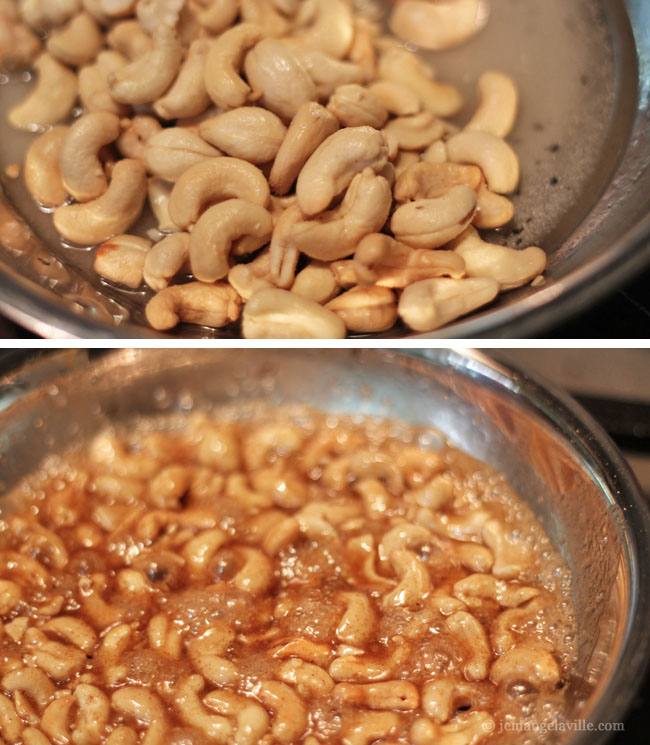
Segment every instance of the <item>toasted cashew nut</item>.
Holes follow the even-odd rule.
[[[502,607],[513,608],[526,602],[539,595],[540,591],[536,588],[511,584],[501,580],[497,580],[494,576],[486,574],[476,573],[456,582],[453,587],[453,594],[469,606],[480,606],[483,599],[487,598],[497,601]]]
[[[340,85],[330,98],[327,106],[328,110],[334,114],[344,127],[369,126],[379,129],[385,124],[388,117],[388,112],[382,102],[367,89],[357,84]]]
[[[93,265],[96,272],[101,276],[110,281],[135,289],[141,285],[143,280],[143,271],[146,257],[153,243],[148,239],[132,235],[118,235],[98,247]]]
[[[132,728],[124,726],[117,726],[111,733],[105,741],[105,745],[137,745],[138,741],[138,735]]]
[[[376,623],[376,615],[367,594],[359,592],[342,592],[337,594],[336,599],[347,604],[346,608],[340,620],[336,630],[336,636],[340,641],[360,648],[364,647],[374,632],[374,627]]]
[[[424,332],[436,329],[492,301],[498,293],[500,287],[496,281],[488,278],[458,279],[435,278],[416,282],[405,289],[398,303],[398,312],[403,321],[412,329]]]
[[[431,579],[427,568],[417,554],[409,550],[399,548],[391,553],[389,559],[392,566],[399,579],[399,584],[382,598],[382,604],[384,608],[388,607],[403,606],[410,607],[414,606],[429,594],[431,590]]]
[[[24,724],[18,716],[12,701],[6,694],[0,692],[0,734],[5,738],[7,742],[19,742],[21,735],[24,730]]]
[[[15,606],[19,604],[22,596],[22,592],[19,584],[8,580],[0,579],[0,616],[7,615]]]
[[[397,116],[407,116],[419,113],[421,106],[420,99],[416,93],[404,85],[388,80],[379,80],[368,85],[368,90],[383,103],[388,112]]]
[[[206,706],[220,714],[230,717],[235,717],[237,721],[237,726],[232,737],[233,745],[257,745],[268,731],[269,721],[268,713],[262,706],[248,698],[234,694],[226,690],[215,690],[204,696],[203,702]]]
[[[318,49],[336,58],[340,59],[346,56],[352,44],[354,36],[354,25],[351,7],[345,0],[316,0],[317,11],[314,23],[297,36],[306,47]]]
[[[343,745],[368,745],[377,740],[386,738],[391,735],[396,733],[401,722],[400,716],[393,712],[360,712],[355,714],[347,720],[343,733],[342,741]]]
[[[232,733],[232,725],[226,717],[208,714],[199,695],[204,687],[204,679],[199,675],[192,675],[183,679],[178,683],[174,700],[174,704],[179,716],[189,725],[200,729],[209,740],[220,745],[225,745]]]
[[[241,300],[235,290],[224,283],[216,284],[205,284],[198,281],[186,284],[170,286],[157,293],[147,304],[145,311],[148,322],[154,329],[163,330],[172,328],[182,322],[218,328],[236,320],[240,316]]]
[[[245,563],[233,578],[232,582],[238,589],[249,592],[253,595],[263,594],[269,590],[274,580],[274,573],[273,566],[269,560],[261,550],[250,547],[242,546],[237,546],[235,552],[243,556]]]
[[[10,693],[20,692],[29,696],[40,710],[43,710],[51,700],[56,692],[56,688],[46,673],[39,669],[35,668],[23,668],[6,673],[0,681],[3,690]]]
[[[267,680],[260,683],[254,692],[264,705],[272,710],[275,714],[271,730],[273,737],[282,745],[290,745],[299,740],[307,727],[308,721],[308,715],[307,708],[303,700],[285,683]]]
[[[254,91],[261,94],[260,103],[286,121],[290,121],[295,115],[302,104],[317,99],[316,86],[290,46],[276,39],[263,39],[247,54],[244,65],[247,78]]]
[[[59,160],[63,183],[67,191],[79,202],[86,202],[99,197],[106,192],[108,185],[98,153],[103,146],[115,141],[120,133],[120,120],[115,114],[104,112],[96,112],[82,115],[69,129],[61,147]]]
[[[417,718],[409,730],[409,740],[415,745],[429,745],[434,742],[438,745],[476,745],[495,731],[496,726],[493,718],[486,711],[474,711],[454,717],[454,720],[447,724],[439,725],[426,718]]]
[[[481,534],[484,542],[494,554],[495,560],[492,572],[498,579],[515,579],[531,563],[531,548],[522,540],[513,540],[512,535],[507,535],[501,522],[496,519],[486,521],[482,527]]]
[[[83,204],[65,205],[58,208],[54,214],[54,224],[59,233],[70,241],[84,245],[96,244],[113,236],[125,232],[136,222],[143,208],[147,192],[147,181],[145,167],[138,160],[127,159],[118,161],[113,171],[111,182],[107,191],[97,199]]]
[[[309,256],[316,259],[329,261],[339,259],[352,254],[363,237],[380,230],[388,217],[392,201],[390,186],[384,177],[375,175],[371,167],[354,177],[341,204],[336,208],[313,219],[297,222],[290,230],[287,243]]]
[[[455,86],[436,82],[433,78],[432,73],[416,55],[402,48],[392,48],[380,56],[378,67],[379,79],[388,80],[407,87],[418,95],[424,108],[439,116],[452,116],[457,113],[462,106],[462,98]]]
[[[270,192],[268,183],[260,170],[251,164],[239,159],[227,157],[211,159],[188,168],[176,182],[169,201],[169,213],[174,223],[181,229],[185,229],[197,221],[200,215],[209,204],[232,198],[246,200],[266,208],[270,200]]]
[[[224,621],[216,621],[211,628],[199,637],[192,640],[187,647],[188,656],[194,668],[210,682],[216,685],[224,685],[235,682],[238,678],[237,667],[223,656],[236,636],[230,627]]]
[[[358,282],[365,284],[375,284],[381,287],[403,288],[417,281],[434,277],[447,276],[458,278],[464,275],[464,262],[458,254],[444,250],[414,249],[385,234],[374,233],[365,237],[358,245],[354,255],[354,269]]]
[[[422,690],[422,708],[429,717],[439,723],[446,723],[452,718],[459,707],[467,705],[473,706],[480,698],[480,690],[476,684],[467,682],[463,680],[455,680],[447,678],[445,679],[433,680],[425,684]]]
[[[445,125],[430,111],[424,111],[412,116],[400,117],[391,120],[383,130],[386,135],[393,138],[401,150],[422,150],[443,136],[445,132]]]
[[[77,701],[78,711],[76,722],[72,731],[72,742],[76,745],[99,745],[103,742],[106,727],[110,713],[110,703],[105,694],[95,686],[82,683],[75,688],[74,695]]]
[[[453,186],[444,196],[432,199],[422,199],[406,203],[396,209],[391,219],[390,227],[397,240],[415,248],[436,248],[443,245],[457,236],[469,225],[474,214],[476,202],[476,192],[467,185]]]
[[[281,195],[286,194],[290,189],[304,165],[315,150],[322,143],[339,128],[338,122],[334,116],[318,103],[308,102],[299,107],[289,126],[284,139],[277,153],[269,178],[269,183],[274,192]]]
[[[379,557],[382,562],[388,562],[392,553],[395,551],[410,548],[414,548],[430,542],[432,537],[430,531],[423,527],[414,525],[410,523],[405,523],[397,525],[386,532],[378,545],[378,553]]]
[[[282,663],[276,672],[276,676],[285,683],[295,685],[300,695],[306,698],[324,697],[331,693],[334,688],[334,682],[325,670],[317,665],[306,662],[301,659],[292,658]]]
[[[77,75],[48,53],[42,53],[34,63],[34,68],[38,74],[38,79],[36,85],[22,102],[10,110],[8,114],[8,121],[15,128],[32,131],[48,126],[57,124],[68,117],[75,103],[78,92]]]
[[[147,52],[127,65],[116,70],[109,76],[108,83],[111,94],[119,103],[138,104],[153,102],[165,93],[175,78],[180,66],[182,57],[182,48],[173,30],[167,26],[161,25],[158,30],[153,49]]]
[[[175,182],[189,169],[193,166],[215,158],[221,155],[220,151],[210,145],[197,134],[187,128],[179,127],[172,127],[163,129],[149,138],[144,153],[144,160],[149,171],[156,176],[167,181]]]
[[[312,216],[326,209],[334,198],[349,186],[355,176],[366,168],[371,168],[376,172],[382,169],[388,161],[388,147],[385,139],[380,132],[370,127],[349,127],[334,133],[323,142],[308,159],[297,180],[296,191],[299,205],[304,214]]]
[[[544,600],[539,595],[520,607],[506,610],[499,614],[494,621],[491,630],[491,640],[494,651],[498,654],[502,654],[514,648],[516,644],[516,637],[512,627],[534,619],[544,607]]]
[[[345,338],[345,325],[337,316],[314,301],[282,289],[268,288],[255,292],[244,308],[242,329],[244,338]]]
[[[227,154],[255,164],[266,163],[274,159],[286,135],[287,129],[279,118],[271,112],[259,107],[246,106],[234,109],[202,122],[199,129],[201,137],[216,146]]]
[[[339,683],[334,687],[333,695],[347,703],[366,707],[370,709],[387,709],[401,711],[412,711],[418,708],[420,696],[417,688],[413,683],[400,680],[364,684]]]
[[[506,686],[519,682],[525,681],[538,691],[549,691],[556,688],[561,679],[560,669],[555,659],[549,652],[545,650],[520,646],[514,648],[497,658],[490,671],[490,680],[498,686]]]
[[[190,245],[190,262],[194,276],[201,281],[210,282],[223,278],[228,274],[229,268],[228,257],[235,241],[242,239],[246,241],[247,254],[252,252],[269,241],[273,228],[271,214],[258,204],[240,199],[229,199],[207,209],[198,220],[191,234]]]
[[[112,706],[119,711],[134,717],[139,722],[148,726],[147,732],[141,741],[143,745],[161,745],[168,728],[164,706],[156,694],[141,686],[125,686],[113,692],[111,699]]]
[[[218,35],[225,31],[233,24],[239,13],[239,0],[199,0],[201,9],[195,11],[200,26],[213,34]]]
[[[190,234],[182,232],[178,232],[167,236],[153,246],[145,257],[143,269],[143,278],[147,285],[156,291],[164,290],[176,275],[186,264],[189,258]]]
[[[449,630],[453,635],[460,639],[470,652],[465,662],[463,670],[465,677],[469,680],[482,680],[487,677],[489,663],[492,657],[490,645],[485,630],[480,622],[472,615],[464,611],[458,611],[447,618],[446,622]]]
[[[467,277],[489,277],[498,281],[501,292],[525,285],[543,272],[546,266],[547,258],[545,252],[540,248],[532,246],[522,249],[517,249],[485,242],[474,228],[470,226],[450,244],[449,248],[462,257],[465,263]]]
[[[396,5],[390,17],[389,24],[391,31],[397,36],[426,49],[440,50],[459,45],[470,38],[483,28],[487,21],[486,5],[480,0],[456,0],[444,3],[429,2],[425,0],[405,0]]]
[[[223,109],[237,108],[244,105],[249,99],[251,92],[251,87],[241,78],[240,71],[247,51],[256,45],[263,36],[263,30],[254,24],[246,23],[241,23],[223,32],[212,45],[205,62],[204,77],[205,86],[209,96],[216,105]]]
[[[507,194],[515,191],[519,181],[519,162],[517,156],[510,146],[501,138],[488,132],[478,131],[465,131],[451,136],[446,143],[447,158],[452,162],[474,164],[479,166],[484,174],[489,188],[493,191],[500,194]]]
[[[433,163],[424,161],[415,163],[409,166],[399,175],[394,188],[395,201],[404,202],[412,200],[436,198],[442,196],[454,186],[465,185],[475,190],[479,189],[482,179],[482,174],[479,168],[475,166],[452,163]]]
[[[327,303],[325,307],[333,311],[342,319],[349,330],[364,333],[374,333],[386,330],[392,327],[397,319],[397,304],[395,296],[391,290],[385,287],[374,286],[376,287],[358,287],[350,289]]]
[[[510,200],[503,196],[490,191],[483,182],[478,188],[477,197],[477,209],[474,217],[472,223],[475,227],[483,229],[490,229],[500,227],[504,225],[510,221],[514,215],[514,206]]]
[[[110,93],[108,82],[108,78],[111,73],[128,63],[127,58],[114,50],[104,50],[98,54],[95,64],[85,66],[80,69],[78,76],[79,96],[85,112],[106,111],[121,116],[126,116],[129,110],[127,106],[114,100]]]
[[[52,30],[47,41],[47,50],[63,63],[72,66],[80,66],[92,61],[103,46],[103,36],[99,27],[90,14],[82,12],[75,16],[63,27]]]
[[[206,90],[204,78],[204,70],[211,42],[206,39],[197,39],[190,44],[186,59],[183,63],[174,82],[164,96],[156,101],[153,106],[154,110],[159,117],[166,120],[193,117],[201,114],[210,107],[211,100]]]
[[[480,131],[487,132],[502,138],[506,137],[512,129],[516,118],[518,103],[518,94],[516,86],[513,80],[505,74],[493,71],[487,71],[479,77],[478,87],[480,98],[480,104],[472,118],[465,127],[465,131]]]
[[[63,184],[59,163],[59,155],[61,147],[69,129],[65,126],[58,126],[34,139],[26,154],[24,168],[24,177],[27,188],[31,195],[42,205],[46,207],[58,207],[66,200],[67,194]]]
[[[421,158],[422,161],[432,163],[447,163],[447,156],[446,147],[444,141],[439,140],[434,142],[422,153]]]
[[[302,296],[323,304],[327,303],[338,291],[339,287],[330,269],[329,262],[311,261],[306,267],[297,274],[291,287],[291,291]]]

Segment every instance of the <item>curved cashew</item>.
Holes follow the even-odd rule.
[[[447,678],[433,680],[425,684],[422,690],[422,707],[428,717],[439,723],[448,722],[459,708],[465,706],[476,706],[481,700],[481,694],[480,689],[476,683],[470,683],[463,680],[455,680]]]
[[[494,193],[488,189],[484,182],[478,187],[477,198],[477,209],[474,217],[472,223],[475,227],[483,229],[490,229],[503,226],[511,220],[514,214],[514,206],[510,200],[503,196]]]
[[[358,712],[348,719],[344,728],[342,740],[343,745],[371,745],[374,741],[386,738],[391,735],[396,733],[401,723],[401,718],[396,712]]]
[[[187,567],[192,575],[200,577],[206,573],[209,562],[217,551],[228,541],[228,535],[218,528],[214,528],[200,533],[195,537],[187,542],[183,548],[183,555],[185,559]]]
[[[302,296],[323,304],[327,303],[340,289],[332,273],[328,262],[311,261],[306,267],[297,274],[291,287],[291,291]]]
[[[306,47],[300,42],[291,38],[286,38],[281,41],[289,47],[297,60],[306,71],[316,87],[316,94],[318,99],[326,100],[330,98],[338,87],[350,84],[356,84],[362,82],[363,72],[360,66],[351,62],[336,59],[315,48]]]
[[[225,109],[236,108],[242,106],[248,101],[251,94],[251,87],[241,78],[240,71],[247,51],[255,46],[264,35],[263,30],[254,24],[246,23],[240,23],[222,33],[212,45],[205,62],[204,75],[205,86],[209,96],[218,107]]]
[[[204,696],[203,703],[209,708],[222,715],[236,718],[237,725],[232,736],[232,742],[236,745],[257,745],[268,731],[269,717],[265,709],[257,703],[248,698],[234,694],[226,690],[215,690]]]
[[[237,264],[230,269],[228,273],[228,282],[246,302],[252,295],[259,290],[273,286],[270,276],[271,258],[270,250],[266,249],[251,262],[244,264]]]
[[[103,742],[106,726],[108,722],[111,708],[108,698],[100,689],[92,685],[81,683],[75,689],[74,694],[78,708],[78,714],[72,733],[71,740],[74,745],[99,745]]]
[[[453,186],[444,196],[431,199],[422,199],[406,203],[396,209],[391,219],[390,227],[397,240],[415,248],[437,248],[448,242],[460,234],[470,223],[474,214],[476,203],[476,192],[467,185]]]
[[[445,132],[445,125],[430,111],[423,111],[415,115],[398,117],[388,122],[383,131],[387,137],[392,137],[400,149],[408,151],[414,150],[418,151],[422,150],[443,136]]]
[[[453,594],[470,607],[481,605],[482,600],[489,599],[496,601],[501,607],[514,608],[538,596],[540,591],[536,588],[510,584],[502,580],[497,580],[493,575],[476,573],[456,582],[453,587]]]
[[[481,186],[482,174],[478,167],[451,163],[434,163],[426,161],[414,163],[403,170],[397,179],[394,189],[394,194],[396,201],[400,202],[441,197],[449,191],[453,186],[464,185],[476,190]]]
[[[5,14],[5,7],[3,4],[2,13],[2,23],[0,27],[0,72],[10,72],[17,69],[24,69],[32,66],[34,61],[42,49],[42,43],[38,36],[25,24],[21,22],[17,13],[10,15]],[[13,8],[11,3],[8,8]]]
[[[56,692],[56,688],[46,673],[39,669],[35,668],[23,668],[6,673],[0,681],[2,689],[9,693],[21,692],[30,697],[41,711],[44,709],[52,699]]]
[[[192,640],[187,648],[188,657],[194,668],[210,682],[216,685],[225,685],[235,682],[239,676],[236,666],[223,656],[234,639],[236,635],[224,621],[216,621],[211,628],[199,637]]]
[[[244,65],[247,78],[254,91],[260,93],[260,104],[289,122],[293,118],[302,104],[317,99],[316,87],[309,74],[290,46],[276,39],[263,39],[247,54]]]
[[[145,168],[138,160],[126,159],[117,162],[113,171],[111,181],[107,191],[99,198],[83,204],[65,205],[58,208],[54,214],[54,224],[59,233],[72,242],[84,245],[90,245],[98,243],[120,233],[124,233],[136,222],[143,208],[147,193],[147,181]]]
[[[241,199],[230,199],[209,207],[198,220],[191,234],[190,243],[190,262],[194,276],[201,281],[211,282],[226,276],[229,270],[228,257],[235,241],[243,238],[246,242],[246,252],[251,253],[269,241],[273,228],[272,218],[269,212],[258,204]]]
[[[395,296],[389,288],[378,287],[358,287],[350,289],[327,303],[325,307],[335,312],[344,322],[347,329],[361,333],[377,333],[391,328],[397,320],[397,304]]]
[[[334,688],[334,682],[327,672],[317,665],[293,658],[282,663],[276,672],[276,676],[285,683],[295,685],[300,695],[308,699],[328,696]]]
[[[272,564],[262,551],[251,547],[239,546],[234,550],[243,556],[245,563],[233,578],[232,582],[238,589],[257,595],[268,592],[275,578],[275,576]]]
[[[524,249],[516,249],[483,241],[477,231],[470,226],[450,244],[449,248],[462,257],[465,263],[466,275],[470,277],[490,277],[498,282],[501,291],[509,290],[526,284],[543,272],[546,266],[547,258],[545,252],[540,248],[532,246]]]
[[[518,682],[527,682],[538,691],[550,691],[556,688],[561,679],[561,671],[554,657],[546,650],[520,646],[514,648],[497,658],[490,671],[490,680],[498,686],[508,686]]]
[[[174,81],[181,63],[183,51],[174,30],[161,24],[154,39],[155,43],[152,49],[130,63],[116,70],[109,75],[108,82],[111,94],[119,103],[134,104],[151,103],[162,96]]]
[[[354,24],[351,6],[344,0],[316,0],[317,11],[314,22],[306,29],[300,32],[297,36],[306,48],[316,48],[336,58],[340,59],[346,56],[353,42],[354,34]]]
[[[188,52],[175,80],[165,95],[153,104],[153,109],[160,118],[168,120],[182,118],[187,118],[200,115],[209,108],[211,101],[206,89],[204,77],[204,70],[211,43],[208,39],[197,39],[190,44]]]
[[[109,29],[106,35],[106,40],[109,46],[121,54],[128,60],[134,60],[151,51],[154,47],[154,41],[152,37],[144,31],[138,20],[132,20],[127,20],[116,23]]]
[[[80,0],[20,0],[19,6],[21,18],[33,28],[43,30],[53,26],[58,26],[64,23],[80,10]]]
[[[484,542],[493,553],[496,558],[492,570],[493,575],[500,579],[515,579],[529,566],[532,560],[531,548],[521,540],[514,540],[512,534],[507,535],[501,522],[496,519],[486,521],[482,527],[481,536]]]
[[[75,16],[63,27],[52,30],[46,44],[48,52],[65,64],[72,66],[78,66],[86,64],[92,61],[103,47],[103,35],[98,25],[91,15],[86,12],[81,12]]]
[[[189,260],[190,233],[180,232],[170,234],[154,245],[145,257],[143,269],[143,278],[147,285],[157,292],[169,286],[170,282]]]
[[[472,615],[464,611],[458,611],[447,618],[446,623],[449,630],[453,635],[460,639],[470,652],[464,664],[463,672],[468,680],[482,680],[487,677],[489,664],[492,655],[490,645],[485,631],[481,623]]]
[[[493,718],[486,711],[475,711],[455,717],[453,721],[442,725],[433,722],[426,718],[417,718],[409,730],[409,740],[415,745],[429,745],[434,742],[438,745],[476,745],[495,731],[496,726]]]
[[[267,163],[275,158],[287,132],[287,128],[275,114],[260,107],[245,106],[231,110],[202,122],[199,128],[200,136],[231,156],[239,158],[255,164]]]
[[[124,726],[116,726],[105,741],[105,745],[137,745],[138,741],[138,735],[132,728]]]
[[[269,176],[269,183],[275,193],[282,195],[288,192],[308,159],[316,149],[322,143],[339,128],[338,122],[334,116],[318,103],[312,102],[307,102],[299,107],[289,126],[284,139],[278,151]]]
[[[293,515],[298,522],[301,532],[313,539],[318,539],[324,536],[334,536],[336,532],[334,526],[338,526],[347,520],[356,517],[360,514],[359,505],[349,500],[340,500],[332,502],[318,501],[311,501]]]
[[[411,607],[415,606],[428,595],[432,588],[429,571],[418,555],[411,551],[403,549],[392,551],[389,558],[391,564],[399,580],[399,584],[382,598],[382,607]]]
[[[451,162],[475,164],[479,166],[484,173],[489,189],[499,194],[507,194],[515,191],[519,182],[519,162],[517,156],[510,146],[501,138],[488,132],[478,131],[464,131],[451,136],[446,143],[446,150],[448,158]]]
[[[366,594],[358,592],[341,592],[335,598],[346,603],[346,608],[340,620],[336,630],[336,635],[339,640],[347,644],[358,647],[364,647],[374,632],[374,627],[376,623],[376,615],[369,598]]]
[[[498,654],[503,654],[514,648],[516,644],[516,637],[512,627],[531,621],[537,617],[544,607],[544,600],[539,595],[529,602],[519,607],[504,611],[497,616],[493,623],[491,631],[491,640],[494,651]]]
[[[362,578],[373,585],[377,585],[387,587],[395,586],[395,580],[383,576],[378,574],[375,568],[376,551],[374,544],[374,537],[368,533],[351,539],[346,543],[346,549],[350,557],[355,563],[359,565],[359,572]]]
[[[57,126],[36,138],[30,146],[25,157],[24,170],[24,177],[26,186],[32,197],[45,207],[58,207],[66,201],[67,193],[63,185],[59,162],[59,155],[61,147],[69,128],[65,126]]]
[[[208,204],[233,198],[251,202],[266,208],[270,200],[270,191],[268,183],[262,172],[251,164],[239,159],[227,157],[211,159],[188,168],[177,181],[170,197],[169,206],[170,217],[179,228],[185,229],[196,222]]]
[[[404,488],[401,471],[393,459],[386,456],[386,454],[370,450],[363,450],[350,454],[342,455],[329,462],[325,467],[321,478],[325,485],[338,491],[347,487],[351,482],[368,478],[376,478],[382,480],[393,493],[400,493]]]
[[[354,36],[352,45],[347,55],[347,58],[358,65],[362,74],[361,82],[367,83],[376,77],[376,69],[377,63],[375,45],[380,33],[379,27],[376,23],[369,19],[364,17],[359,17],[354,19]]]
[[[316,643],[306,639],[298,638],[285,643],[272,650],[272,656],[275,658],[284,659],[287,657],[296,657],[320,667],[327,665],[331,660],[332,656],[332,652],[329,645]]]
[[[274,288],[267,288],[254,293],[244,308],[242,329],[244,338],[345,338],[345,325],[337,316],[314,301],[288,291]]]
[[[420,696],[417,687],[411,682],[399,680],[366,684],[337,683],[332,694],[346,703],[366,707],[370,709],[381,709],[403,711],[413,711],[419,707]]]
[[[397,525],[386,532],[378,545],[378,553],[379,557],[382,562],[388,562],[393,552],[399,550],[418,547],[424,544],[431,543],[432,535],[426,528],[408,523]]]
[[[204,687],[204,679],[199,675],[192,675],[180,681],[176,689],[174,703],[178,714],[188,725],[199,728],[210,741],[223,745],[227,742],[232,733],[232,725],[228,719],[222,716],[208,714],[199,696]]]
[[[392,12],[389,22],[390,30],[397,36],[426,49],[440,50],[459,45],[478,33],[487,23],[488,12],[486,4],[479,0],[457,0],[453,2],[439,3],[422,0],[405,0],[396,5]]]
[[[438,474],[427,483],[420,488],[411,490],[405,493],[406,498],[410,501],[414,501],[418,504],[426,508],[435,510],[440,509],[452,501],[454,494],[454,484],[452,479],[447,475]]]
[[[106,192],[108,185],[98,153],[102,147],[116,140],[120,133],[120,120],[115,114],[104,112],[95,112],[83,115],[70,127],[61,146],[59,162],[64,186],[74,199],[80,202],[87,202],[97,198]]]
[[[42,53],[34,63],[34,68],[38,74],[38,79],[36,85],[22,102],[10,110],[8,114],[8,121],[15,128],[31,131],[35,131],[41,128],[57,124],[68,117],[75,103],[78,93],[77,75],[48,53]]]
[[[0,579],[0,616],[5,616],[15,607],[20,603],[22,596],[22,591],[19,584],[8,580]]]
[[[270,259],[271,279],[276,286],[284,289],[290,287],[295,280],[295,271],[300,255],[300,251],[291,238],[293,227],[303,221],[303,214],[298,204],[293,204],[280,216],[275,225],[271,239],[270,248]]]
[[[106,111],[121,116],[126,116],[129,110],[125,104],[121,104],[114,100],[110,93],[108,82],[108,77],[116,70],[128,63],[128,59],[118,52],[111,50],[104,50],[98,54],[95,64],[85,66],[80,69],[78,76],[79,96],[85,112]]]
[[[220,151],[210,145],[197,134],[189,129],[181,127],[171,127],[163,129],[148,139],[144,153],[144,161],[149,171],[156,176],[167,181],[175,182],[189,169],[198,164],[213,160],[221,155]]]
[[[205,284],[198,281],[186,284],[170,286],[157,293],[147,304],[145,311],[148,322],[154,329],[163,330],[172,328],[182,322],[218,328],[236,320],[239,316],[241,305],[241,299],[234,289],[225,284]]]
[[[480,98],[480,104],[472,118],[465,127],[465,131],[479,131],[488,132],[496,136],[503,138],[507,136],[513,127],[516,117],[518,104],[518,93],[514,81],[508,76],[502,73],[491,71],[487,71],[479,77],[478,87]]]
[[[97,635],[91,627],[81,619],[70,616],[58,616],[45,623],[41,628],[44,631],[49,631],[57,634],[86,653],[90,653],[96,646],[98,639]]]
[[[397,241],[390,236],[380,233],[373,233],[362,239],[356,249],[354,256],[354,270],[358,282],[369,285],[375,284],[381,287],[402,288],[421,280],[436,277],[447,276],[460,279],[464,274],[464,262],[458,254],[444,250],[414,249]]]
[[[308,712],[304,701],[285,683],[267,680],[260,683],[253,692],[261,700],[264,705],[272,710],[275,714],[271,730],[273,737],[282,745],[290,745],[300,739],[307,727],[308,721]]]
[[[281,37],[286,35],[291,25],[288,19],[276,9],[272,0],[240,0],[240,14],[243,22],[249,22],[254,23],[263,28],[268,36],[275,37]]]
[[[349,127],[332,134],[314,151],[305,164],[297,180],[296,191],[299,206],[305,215],[312,216],[326,209],[334,198],[350,185],[354,177],[366,169],[371,168],[375,173],[383,168],[388,160],[388,146],[382,133],[370,127]]]
[[[328,110],[336,116],[344,127],[369,126],[379,129],[385,124],[388,117],[388,112],[382,102],[367,89],[357,84],[346,84],[336,88],[328,103]]]
[[[389,113],[400,117],[414,115],[419,113],[421,108],[420,98],[415,92],[404,85],[390,80],[379,80],[368,85],[368,91],[381,101],[384,106]]]
[[[197,19],[201,27],[216,35],[222,34],[231,26],[238,16],[240,7],[239,0],[210,0],[207,2],[200,0],[200,8],[195,11]]]
[[[144,161],[146,150],[150,139],[162,131],[162,127],[156,118],[148,115],[136,115],[131,119],[127,119],[126,122],[122,122],[123,130],[117,141],[117,145],[123,157],[137,159]]]
[[[378,65],[378,74],[380,79],[387,80],[406,87],[418,95],[424,108],[441,117],[452,116],[458,112],[462,106],[462,98],[455,86],[436,82],[430,69],[414,54],[402,48],[394,47],[381,55]]]
[[[6,694],[0,692],[0,734],[5,738],[7,742],[19,742],[24,729],[24,724],[18,716],[12,701]]]

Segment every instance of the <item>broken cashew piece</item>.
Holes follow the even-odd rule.
[[[146,256],[150,249],[152,244],[150,240],[138,236],[128,235],[118,235],[98,247],[95,257],[94,268],[99,275],[110,281],[135,289],[139,287],[143,280],[143,270]]]
[[[446,142],[446,150],[449,161],[457,163],[463,163],[474,164],[480,167],[486,179],[488,187],[493,191],[499,194],[508,194],[514,192],[519,182],[519,162],[517,156],[510,146],[501,138],[488,132],[478,131],[463,131],[450,137]]]
[[[236,320],[239,316],[241,305],[241,299],[234,289],[225,283],[215,284],[206,284],[199,282],[170,286],[156,294],[148,303],[145,310],[147,319],[153,328],[159,330],[167,330],[182,322],[218,328]]]
[[[396,5],[389,19],[390,30],[401,39],[411,42],[425,49],[441,50],[456,46],[466,41],[480,31],[487,24],[488,6],[483,0],[455,0],[451,2],[432,2],[428,0],[404,0]]]
[[[513,128],[517,113],[518,103],[518,92],[513,80],[505,74],[493,71],[487,71],[479,77],[478,87],[480,98],[480,104],[472,118],[465,127],[465,131],[481,131],[490,133],[498,137],[505,138]]]

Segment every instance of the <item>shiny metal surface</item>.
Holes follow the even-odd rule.
[[[620,721],[642,676],[649,652],[650,602],[649,509],[625,462],[605,434],[577,404],[563,394],[540,385],[524,373],[502,367],[479,354],[439,350],[409,355],[382,351],[310,350],[124,350],[87,362],[87,352],[68,352],[46,357],[5,378],[0,389],[0,479],[5,489],[16,483],[46,455],[86,441],[107,422],[128,422],[135,417],[187,412],[196,407],[242,406],[261,401],[274,404],[301,402],[332,412],[385,416],[420,425],[432,425],[460,447],[505,474],[515,491],[528,503],[571,568],[579,631],[579,661],[568,685],[576,719],[594,723]],[[606,732],[583,731],[572,734],[572,743],[597,743],[606,739]]]
[[[511,139],[521,159],[523,176],[514,225],[492,237],[510,245],[541,244],[550,255],[545,284],[504,294],[489,309],[426,337],[522,337],[542,331],[588,307],[634,275],[650,262],[650,5],[644,0],[491,0],[491,18],[486,29],[467,45],[432,57],[440,78],[458,84],[468,103],[458,122],[467,121],[476,102],[474,84],[480,72],[488,68],[505,70],[517,80],[522,94],[521,114]],[[21,185],[0,175],[6,198],[0,198],[0,225],[12,225],[11,236],[0,253],[0,311],[43,336],[112,337],[122,338],[157,336],[144,327],[142,310],[146,292],[128,292],[99,281],[91,269],[92,253],[61,245],[45,216],[32,205]],[[28,138],[11,133],[0,124],[0,170],[14,160]],[[196,337],[228,337],[238,334],[236,327],[220,331],[184,326],[175,334]],[[20,84],[10,81],[0,87],[0,110],[5,110],[20,94]],[[24,217],[39,237],[25,236],[15,213]],[[388,332],[391,336],[409,335],[404,329]]]

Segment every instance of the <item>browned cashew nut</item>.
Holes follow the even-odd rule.
[[[229,270],[228,257],[234,241],[241,238],[247,239],[247,252],[252,252],[269,241],[273,228],[272,218],[269,212],[258,204],[241,199],[230,199],[215,205],[206,210],[196,224],[191,234],[190,245],[190,261],[193,275],[200,281],[211,282],[226,276]]]
[[[148,303],[145,310],[147,319],[153,328],[160,330],[170,329],[182,322],[218,328],[236,320],[240,316],[241,300],[235,290],[225,283],[209,284],[195,282],[182,285],[173,285],[157,293]]]

